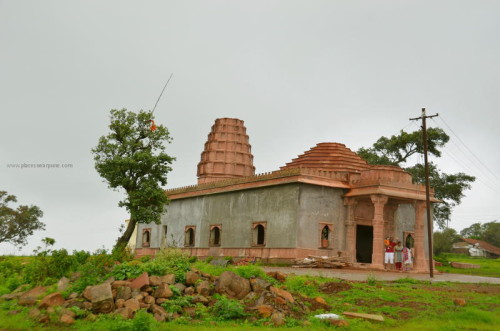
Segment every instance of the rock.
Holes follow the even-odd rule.
[[[88,302],[89,301],[84,301],[83,303],[85,311],[86,310],[91,310],[92,308],[92,303]]]
[[[278,296],[283,298],[287,301],[292,303],[296,302],[295,301],[292,295],[288,291],[274,287],[270,287],[270,292]]]
[[[279,271],[270,271],[272,272],[267,272],[267,275],[272,277],[281,282],[284,282],[286,279],[286,274]]]
[[[184,294],[187,295],[193,295],[195,293],[195,289],[192,287],[186,287],[184,291]]]
[[[257,306],[256,308],[259,313],[263,318],[267,318],[267,317],[271,316],[274,311],[274,309],[272,306],[266,305],[259,305],[261,306]]]
[[[92,310],[97,313],[108,313],[112,312],[115,308],[113,298],[111,287],[111,283],[104,283],[99,285],[94,286],[90,286],[85,289],[83,296],[89,300],[92,304]]]
[[[166,283],[170,285],[175,284],[175,274],[168,274],[160,277],[162,283]]]
[[[225,294],[230,297],[240,299],[244,298],[251,290],[251,288],[249,280],[239,276],[234,273],[230,271],[224,271],[217,280],[215,284],[215,291],[220,294]]]
[[[275,276],[275,277],[278,281],[282,282],[286,281],[287,275],[285,273],[278,271],[276,271]]]
[[[118,286],[120,287],[116,287],[116,300],[122,299],[125,300],[129,300],[132,296],[132,292],[130,287],[126,286]]]
[[[349,326],[349,322],[343,319],[330,319],[328,320],[331,325],[338,327],[345,327]]]
[[[127,300],[121,299],[117,299],[115,302],[116,309],[117,308],[121,308],[125,307],[125,301]]]
[[[327,302],[321,297],[316,297],[314,300],[318,303],[323,305],[327,305]]]
[[[118,280],[114,281],[111,285],[112,285],[112,288],[117,288],[123,286],[128,286],[130,285],[130,281],[124,280]]]
[[[269,289],[272,284],[262,279],[258,278],[253,278],[251,279],[250,280],[250,284],[253,292],[260,293],[261,293],[264,291]]]
[[[383,322],[384,321],[384,317],[380,315],[366,314],[362,313],[348,312],[343,312],[344,315],[350,317],[357,318],[361,318],[366,320],[381,321]]]
[[[149,276],[149,285],[152,286],[159,286],[161,283],[162,282],[160,277],[158,276]]]
[[[62,277],[58,282],[57,287],[58,291],[62,292],[68,289],[70,283],[70,279],[65,277]]]
[[[273,299],[276,304],[282,305],[286,305],[287,302],[288,301],[283,298],[278,296],[274,298]]]
[[[78,298],[78,293],[74,292],[72,292],[67,298],[68,300],[69,298],[69,300]]]
[[[29,317],[35,320],[38,320],[41,315],[41,311],[39,309],[35,308],[33,309],[31,309],[28,314]]]
[[[67,314],[62,314],[60,318],[60,322],[67,325],[71,325],[75,323],[75,321],[73,317]]]
[[[154,304],[152,304],[149,309],[154,316],[154,317],[157,321],[162,322],[166,320],[167,318],[167,314],[164,308],[158,305]]]
[[[54,314],[55,312],[55,308],[51,306],[46,308],[46,312],[49,314]]]
[[[140,309],[141,308],[140,303],[137,299],[128,299],[130,300],[126,300],[124,304],[124,308],[128,308],[132,310],[134,312]]]
[[[155,297],[151,296],[148,296],[144,298],[144,303],[149,304],[154,304],[156,301]],[[163,298],[163,299],[167,300],[164,298]]]
[[[128,307],[122,307],[124,308],[119,308],[114,311],[115,314],[120,315],[125,319],[132,319],[134,315],[134,311]]]
[[[66,301],[64,299],[60,292],[56,292],[46,296],[42,299],[40,304],[39,307],[41,309],[46,309],[47,307],[60,306]]]
[[[181,283],[178,283],[174,284],[175,287],[179,289],[182,294],[186,288],[187,287],[183,284]]]
[[[140,289],[146,286],[149,286],[149,277],[147,272],[145,272],[139,276],[131,281],[130,286],[131,288],[135,288]]]
[[[276,311],[272,313],[271,318],[271,322],[276,326],[280,326],[284,324],[285,322],[285,317],[283,313]]]
[[[5,294],[0,297],[0,298],[9,301],[7,300],[12,300],[17,299],[24,294],[21,292],[19,293],[15,293]]]
[[[69,299],[71,300],[67,300],[63,303],[63,307],[69,308],[73,307],[77,307],[80,309],[86,309],[85,306],[84,301],[83,303],[82,299]]]
[[[465,306],[466,304],[466,300],[462,298],[455,298],[453,301],[456,306]]]
[[[39,296],[43,295],[46,291],[46,288],[42,286],[38,286],[24,293],[19,297],[18,304],[23,305],[34,305]]]
[[[143,309],[149,309],[151,305],[152,304],[140,303],[140,308]]]
[[[194,307],[184,307],[183,310],[183,314],[189,316],[191,319],[195,317],[196,315],[196,308]]]
[[[166,284],[167,283],[162,283],[155,291],[153,296],[156,298],[168,298],[173,296],[173,293],[171,289],[170,290],[170,285]]]
[[[15,289],[15,290],[10,293],[16,294],[19,293],[21,294],[28,290],[30,286],[29,284],[24,284],[19,286]]]
[[[165,298],[158,298],[155,303],[158,305],[160,305],[166,302],[167,301],[169,300]]]
[[[142,300],[143,302],[144,296],[142,294],[138,294],[138,295],[132,297],[134,298],[141,302]]]
[[[65,314],[70,316],[75,319],[76,317],[76,313],[69,309],[62,309],[60,312],[61,315]]]
[[[193,297],[192,302],[194,304],[198,303],[202,303],[202,304],[206,305],[210,302],[209,301],[205,296],[201,295],[197,295]]]
[[[207,281],[202,281],[196,285],[196,292],[201,295],[205,296],[209,296],[211,291],[210,287],[210,283]]]
[[[224,259],[212,259],[209,264],[213,265],[218,266],[226,267],[229,261],[230,260]]]
[[[200,277],[196,272],[192,271],[187,271],[186,274],[185,278],[186,278],[185,284],[188,285],[195,285],[197,280],[201,278]]]

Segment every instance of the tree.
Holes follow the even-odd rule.
[[[471,188],[470,184],[475,181],[475,177],[462,173],[450,174],[442,173],[433,162],[429,162],[429,176],[430,186],[435,190],[435,197],[442,202],[433,206],[433,212],[434,220],[440,228],[444,229],[446,224],[450,219],[453,207],[461,203],[465,190]],[[385,137],[380,138],[369,148],[360,148],[357,153],[369,163],[371,164],[403,166],[413,154],[423,153],[423,149],[422,130],[409,133],[402,131],[396,136],[394,135],[389,138]],[[441,156],[440,148],[444,147],[449,140],[449,136],[440,128],[428,128],[428,150],[429,154],[439,157]],[[423,164],[417,164],[403,168],[411,174],[415,183],[425,184],[425,170]]]
[[[463,229],[460,233],[461,236],[465,238],[470,238],[475,239],[482,240],[491,244],[495,246],[500,247],[500,223],[497,221],[492,221],[484,224],[478,223],[473,224],[467,228]]]
[[[97,145],[92,151],[94,155],[95,167],[100,176],[104,178],[110,188],[117,190],[123,189],[126,195],[125,199],[119,202],[119,207],[125,207],[130,213],[130,220],[124,233],[118,239],[114,249],[123,249],[128,242],[135,228],[137,223],[159,223],[161,214],[169,201],[162,187],[167,184],[167,173],[172,170],[170,166],[174,159],[165,153],[165,144],[171,141],[167,128],[162,125],[155,126],[152,113],[143,111],[136,113],[125,109],[119,110],[112,109],[110,113],[110,133],[100,138]]]
[[[8,195],[6,191],[0,191],[0,243],[4,242],[8,242],[14,245],[23,246],[27,244],[26,238],[32,235],[35,230],[44,230],[46,225],[39,220],[43,215],[43,212],[36,206],[30,205],[32,206],[21,205],[14,209],[9,206],[9,203],[17,203],[17,198],[13,195]]]
[[[450,228],[447,228],[442,231],[433,233],[433,243],[434,255],[438,255],[444,252],[451,252],[453,243],[460,241],[460,237],[454,229]]]

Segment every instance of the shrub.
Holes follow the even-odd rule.
[[[120,280],[124,280],[136,278],[144,272],[144,268],[141,264],[133,263],[125,263],[121,264],[115,265],[111,273],[111,274],[115,279]]]
[[[213,296],[218,301],[212,306],[211,311],[216,319],[221,321],[241,318],[246,316],[244,309],[244,307],[238,300],[230,299],[224,296],[218,295]]]
[[[190,268],[190,259],[189,254],[177,248],[167,248],[159,251],[154,259],[144,264],[144,270],[148,272],[151,275],[164,275],[170,273],[175,274],[177,282],[185,282],[185,274]]]

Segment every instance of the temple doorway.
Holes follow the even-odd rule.
[[[357,225],[356,232],[356,261],[360,263],[372,263],[373,243],[373,227],[369,226]]]

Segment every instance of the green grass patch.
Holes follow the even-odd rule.
[[[436,259],[444,263],[442,267],[435,268],[440,272],[447,273],[453,273],[471,275],[475,276],[496,277],[500,277],[500,259],[476,258],[461,254],[444,253]],[[477,269],[465,269],[455,268],[448,265],[447,266],[447,262],[452,262],[467,263],[476,264],[481,267]]]

